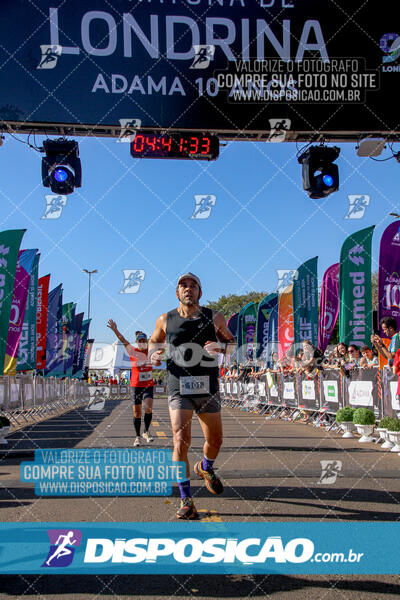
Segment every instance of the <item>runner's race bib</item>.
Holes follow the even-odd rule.
[[[139,375],[139,381],[147,381],[151,379],[152,379],[152,371],[149,371],[145,372],[140,372]]]
[[[180,386],[180,395],[192,395],[196,394],[203,395],[209,393],[209,376],[185,376],[179,378]]]

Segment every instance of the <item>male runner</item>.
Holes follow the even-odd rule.
[[[141,443],[140,434],[142,410],[141,411],[142,402],[145,401],[144,428],[144,432],[142,438],[148,443],[153,442],[153,438],[150,436],[149,429],[152,420],[153,390],[154,383],[152,375],[152,367],[148,360],[147,354],[148,350],[148,343],[146,334],[140,331],[136,331],[136,337],[137,347],[133,347],[118,330],[117,325],[111,318],[108,322],[108,327],[114,332],[116,336],[124,345],[129,356],[132,365],[130,386],[132,390],[134,402],[133,411],[134,418],[133,420],[136,437],[133,445],[138,447]]]
[[[196,412],[205,438],[203,459],[194,465],[194,472],[203,479],[208,490],[214,494],[221,494],[224,486],[214,472],[213,465],[222,444],[222,433],[221,410],[219,394],[219,373],[216,355],[220,352],[225,352],[230,342],[229,354],[235,350],[234,338],[228,329],[223,314],[198,305],[202,294],[201,283],[198,277],[191,273],[187,273],[179,278],[176,293],[180,307],[162,315],[157,320],[155,330],[150,339],[149,348],[150,359],[153,365],[159,366],[162,357],[164,342],[166,342],[166,360],[169,409],[174,441],[173,461],[186,461],[186,472],[187,480],[179,483],[181,503],[176,516],[181,519],[195,519],[198,515],[191,496],[190,483],[190,468],[188,460],[188,451],[191,441],[191,424],[194,410]],[[217,339],[225,343],[218,343]]]

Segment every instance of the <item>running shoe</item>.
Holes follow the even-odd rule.
[[[223,485],[221,481],[215,474],[213,469],[205,470],[202,467],[202,461],[198,461],[194,466],[195,473],[203,479],[208,490],[210,492],[213,494],[218,495],[222,494],[223,490]]]
[[[196,509],[192,498],[188,497],[181,499],[180,507],[177,512],[177,518],[187,520],[193,520],[198,518],[198,514]]]
[[[137,436],[134,441],[134,444],[132,445],[136,446],[140,446],[141,444],[140,438],[141,437]]]
[[[149,431],[148,433],[147,431],[142,434],[143,439],[146,440],[147,443],[150,443],[154,441],[154,438],[150,436]]]

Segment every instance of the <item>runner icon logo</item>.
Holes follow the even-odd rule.
[[[281,142],[285,141],[286,137],[286,133],[290,130],[291,123],[291,119],[269,119],[270,127],[271,131],[270,132],[268,140],[270,142]]]
[[[67,197],[64,195],[45,195],[46,205],[45,213],[40,219],[56,219],[60,218],[63,209],[66,205],[67,201]]]
[[[45,561],[42,565],[42,567],[61,568],[69,566],[72,562],[75,551],[75,547],[79,547],[81,545],[82,537],[82,533],[80,530],[66,529],[52,529],[47,531],[50,543],[49,551]]]
[[[342,468],[342,462],[338,460],[320,460],[322,470],[320,478],[317,484],[335,484],[337,477],[340,472]]]
[[[349,205],[348,211],[344,219],[360,219],[364,216],[366,208],[370,203],[370,195],[348,195]]]
[[[37,69],[53,69],[56,65],[59,57],[62,53],[62,46],[58,45],[40,45],[41,52],[42,56],[38,66],[37,65]]]
[[[281,293],[285,290],[285,288],[291,285],[296,278],[297,280],[297,274],[298,276],[297,270],[277,270],[278,283],[276,292]]]
[[[194,211],[190,218],[193,219],[205,219],[209,218],[212,209],[216,203],[216,195],[206,194],[208,195],[194,195],[195,202],[195,206]]]
[[[123,269],[124,278],[124,282],[123,287],[120,291],[120,293],[138,293],[141,284],[145,277],[145,271],[140,269],[133,270],[129,270]]]
[[[193,62],[189,68],[192,69],[204,69],[208,68],[211,59],[213,59],[215,51],[215,45],[193,45],[194,54],[194,58]]]
[[[117,142],[121,142],[125,143],[134,141],[137,131],[141,126],[141,119],[119,119],[121,129],[119,138],[118,138]]]

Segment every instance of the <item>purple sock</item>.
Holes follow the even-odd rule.
[[[202,468],[207,471],[208,471],[213,468],[214,460],[209,459],[204,456],[202,463]]]
[[[191,480],[188,480],[178,483],[179,491],[180,491],[181,499],[183,499],[187,497],[191,498],[190,481]]]

